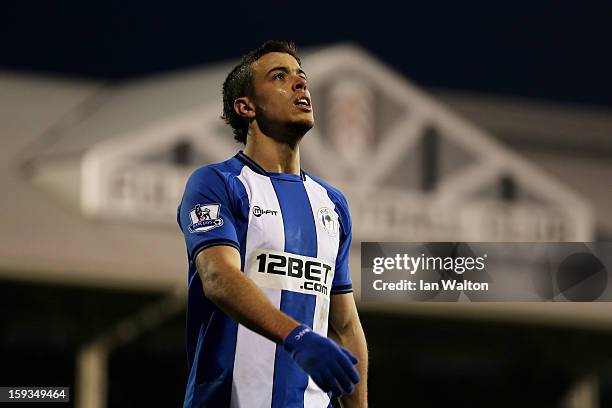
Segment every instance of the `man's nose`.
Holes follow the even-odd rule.
[[[306,79],[303,78],[298,76],[293,85],[293,89],[294,91],[301,90],[306,90],[307,86],[307,82]]]

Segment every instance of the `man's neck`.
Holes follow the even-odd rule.
[[[259,132],[253,132],[248,138],[244,153],[269,173],[277,173],[300,174],[300,168],[299,145],[291,146],[285,143],[281,143]]]

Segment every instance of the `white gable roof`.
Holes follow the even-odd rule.
[[[28,191],[28,195],[11,197],[11,226],[3,240],[0,269],[20,272],[53,270],[67,279],[158,287],[172,286],[184,277],[185,261],[183,242],[175,223],[175,211],[186,176],[194,166],[226,159],[238,149],[228,128],[220,121],[221,106],[220,85],[233,64],[221,64],[203,69],[180,72],[112,86],[88,85],[67,104],[57,100],[54,108],[70,116],[44,142],[19,161],[28,163],[31,184],[21,184],[18,191]],[[593,224],[590,208],[581,197],[510,150],[359,48],[342,45],[315,51],[303,57],[313,95],[317,126],[307,135],[301,151],[304,168],[340,187],[350,199],[356,240],[447,239],[489,239],[482,228],[470,226],[483,219],[521,224],[522,228],[548,216],[553,226],[563,222],[565,237],[586,241],[592,237]],[[510,177],[519,194],[514,202],[502,202],[497,195],[501,179]],[[193,159],[190,166],[178,165],[173,158],[177,145],[188,145]],[[42,98],[36,106],[26,103],[14,105],[14,112],[33,110],[41,113],[54,99]],[[438,164],[424,171],[429,155]],[[423,142],[434,133],[436,143]],[[423,183],[433,183],[430,190],[423,190]],[[519,231],[515,239],[530,235]],[[349,143],[356,149],[341,149]]]
[[[309,74],[318,125],[305,137],[301,151],[304,168],[340,186],[347,195],[356,215],[355,232],[359,240],[587,240],[593,235],[591,212],[586,202],[568,188],[498,142],[484,131],[460,117],[359,48],[342,45],[319,51],[304,58],[304,64]],[[218,95],[212,99],[208,96],[181,111],[175,109],[91,146],[83,155],[81,200],[82,208],[87,214],[105,218],[119,218],[145,222],[173,224],[175,204],[179,199],[185,179],[192,168],[178,166],[168,161],[169,153],[178,143],[187,143],[199,159],[198,164],[220,161],[230,156],[237,148],[228,129],[219,121],[220,103]],[[193,100],[181,93],[197,84],[184,80],[175,87],[154,85],[168,99]],[[511,203],[502,202],[497,193],[505,179],[518,192],[518,199]],[[222,82],[224,70],[215,70],[211,75],[217,84]],[[429,146],[431,158],[423,152],[424,144],[435,138],[435,146]],[[431,191],[422,191],[426,177],[433,178]],[[427,159],[434,164],[429,176],[424,174]],[[126,103],[121,103],[122,109],[114,107],[113,112],[128,112]],[[95,120],[97,132],[108,118]],[[482,222],[496,224],[494,231]],[[143,216],[142,208],[148,208],[147,216]]]

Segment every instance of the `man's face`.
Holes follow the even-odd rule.
[[[265,55],[253,63],[253,79],[254,99],[256,114],[256,119],[259,126],[266,134],[275,135],[284,131],[301,136],[314,126],[314,119],[310,95],[307,85],[306,75],[294,57],[288,54],[279,52],[273,52]]]

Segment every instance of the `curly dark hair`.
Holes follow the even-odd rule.
[[[293,42],[281,41],[267,41],[259,47],[243,56],[239,64],[235,66],[225,79],[222,89],[223,101],[223,113],[221,117],[226,123],[232,127],[235,140],[241,143],[246,144],[249,123],[245,119],[238,115],[234,109],[234,102],[237,98],[245,96],[252,96],[252,85],[253,78],[252,63],[256,61],[268,53],[277,52],[287,53],[295,58],[301,66],[301,62],[297,54],[297,48]]]

